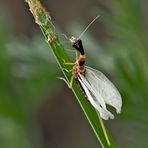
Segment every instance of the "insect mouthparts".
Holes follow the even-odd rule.
[[[76,37],[72,36],[69,40],[72,44],[76,43],[78,40]]]
[[[77,38],[73,36],[69,39],[72,44],[72,45],[76,50],[80,52],[81,56],[82,55],[86,54],[84,53],[84,49],[82,44],[82,40],[81,39],[77,39]]]

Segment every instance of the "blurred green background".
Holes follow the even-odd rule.
[[[100,145],[92,130],[77,101],[64,82],[57,79],[58,76],[63,76],[53,56],[31,14],[26,3],[22,0],[0,0],[0,148],[92,148],[98,148]],[[44,0],[43,3],[51,13],[55,25],[58,30],[64,46],[68,49],[70,44],[62,37],[62,33],[66,34],[69,36],[74,35],[78,37],[87,25],[100,13],[100,18],[89,28],[82,38],[87,55],[87,65],[100,70],[108,76],[115,84],[121,93],[123,100],[123,104],[122,113],[113,120],[106,121],[105,123],[109,132],[113,138],[116,147],[125,148],[131,148],[148,147],[148,74],[148,8],[147,10],[148,1],[144,0],[104,0],[84,0],[78,1],[64,0],[60,1],[56,0],[52,1],[48,1]],[[75,56],[71,53],[71,57]]]

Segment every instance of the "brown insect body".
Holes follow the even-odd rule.
[[[81,55],[80,53],[79,57],[76,62],[72,69],[72,73],[75,79],[78,79],[78,73],[85,74],[86,69],[85,68],[85,62],[86,56],[85,55]]]

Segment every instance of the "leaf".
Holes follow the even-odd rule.
[[[50,17],[49,14],[41,4],[38,0],[26,0],[30,7],[30,9],[34,17],[36,22],[39,26],[40,27],[42,32],[44,35],[45,39],[50,46],[53,53],[57,62],[65,77],[69,83],[72,75],[68,72],[63,69],[65,69],[69,68],[64,64],[63,60],[67,62],[69,62],[70,61],[67,54],[64,49],[64,48],[60,42],[56,33]],[[105,128],[102,120],[99,116],[96,111],[91,105],[88,101],[84,96],[81,91],[75,80],[72,87],[72,90],[76,97],[88,120],[99,141],[100,141],[101,146],[106,148],[110,147],[114,147],[114,146],[111,140],[109,140],[108,135]],[[50,37],[50,42],[48,42],[48,38]]]

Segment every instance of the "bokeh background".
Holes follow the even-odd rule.
[[[52,54],[50,49],[45,42],[43,37],[30,12],[26,3],[22,0],[0,0],[0,148],[92,148],[96,148],[101,147],[76,99],[64,82],[57,79],[56,76],[63,76]],[[87,58],[87,65],[100,70],[108,76],[115,84],[121,93],[123,100],[123,104],[122,113],[113,120],[106,121],[105,124],[116,146],[120,148],[131,148],[148,147],[148,55],[148,8],[147,10],[148,0],[74,0],[59,0],[50,1],[42,0],[41,2],[45,5],[50,12],[54,22],[54,24],[58,31],[64,46],[69,49],[69,43],[63,39],[62,34],[79,36],[86,26],[98,15],[101,17],[86,31],[82,38],[84,46],[86,50]],[[73,52],[70,57],[74,57]]]

